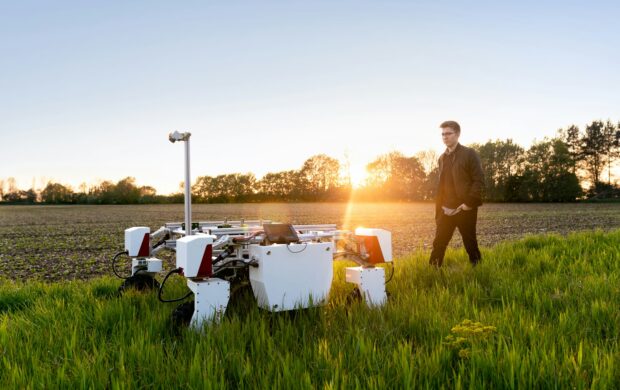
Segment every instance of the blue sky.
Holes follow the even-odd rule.
[[[382,153],[396,149],[408,155],[424,149],[442,149],[437,125],[450,118],[462,123],[462,143],[511,138],[525,147],[573,123],[581,126],[595,119],[620,119],[620,5],[610,1],[495,2],[411,1],[192,1],[175,2],[137,1],[80,2],[56,1],[0,2],[0,178],[16,177],[21,188],[51,180],[73,185],[134,176],[139,184],[153,185],[162,193],[175,191],[183,177],[183,148],[166,141],[170,130],[192,131],[192,176],[239,172],[263,173],[298,168],[312,154],[325,153],[342,160],[347,154],[355,170]]]

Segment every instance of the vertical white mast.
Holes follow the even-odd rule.
[[[192,234],[191,212],[191,186],[190,163],[190,141],[191,133],[187,132],[183,133],[175,132],[169,134],[169,140],[173,143],[177,141],[185,141],[185,178],[184,185],[185,189],[184,198],[185,226],[185,234],[188,236]]]

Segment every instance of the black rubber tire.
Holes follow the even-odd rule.
[[[358,287],[354,287],[354,289],[346,296],[346,300],[347,306],[352,305],[350,304],[358,303],[363,301],[363,298],[361,292]]]
[[[251,285],[249,283],[232,287],[230,293],[230,298],[224,315],[228,318],[235,316],[245,318],[257,305],[256,299],[255,299]]]
[[[188,327],[191,321],[194,311],[194,300],[185,302],[177,306],[174,310],[171,315],[171,321],[173,325],[178,328],[181,327]]]
[[[146,274],[142,274],[138,273],[124,280],[122,284],[119,288],[119,294],[121,294],[125,291],[129,289],[133,289],[138,291],[142,291],[155,289],[159,289],[160,285],[158,281],[153,277]]]

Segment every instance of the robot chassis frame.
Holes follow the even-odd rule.
[[[199,329],[205,322],[219,322],[226,309],[233,289],[249,284],[260,308],[273,312],[299,309],[324,304],[328,299],[333,277],[333,261],[341,259],[353,260],[360,265],[345,268],[345,281],[356,285],[362,299],[371,307],[384,305],[387,300],[385,285],[385,269],[374,265],[392,261],[391,233],[381,229],[357,228],[355,232],[337,229],[333,224],[307,225],[292,225],[293,229],[298,233],[298,242],[285,244],[270,243],[263,229],[270,221],[206,221],[193,224],[192,235],[186,235],[183,223],[168,223],[152,234],[149,227],[135,227],[125,230],[125,253],[132,258],[132,277],[154,276],[163,270],[163,261],[155,257],[162,250],[176,251],[176,269],[170,271],[160,286],[160,299],[166,279],[173,273],[179,273],[187,278],[187,284],[194,296],[194,311],[189,325]],[[189,294],[182,298],[165,302],[184,300]]]
[[[286,225],[295,238],[291,240],[274,239],[265,232],[272,221],[221,221],[191,222],[190,140],[191,132],[169,134],[169,142],[185,142],[185,192],[184,197],[185,223],[168,223],[151,234],[149,227],[133,227],[125,230],[125,251],[117,254],[112,261],[112,269],[117,276],[121,277],[116,270],[116,260],[122,254],[128,255],[132,260],[131,275],[121,287],[159,287],[159,299],[164,302],[177,302],[186,299],[193,293],[195,298],[190,325],[197,329],[208,323],[220,321],[227,307],[232,291],[249,284],[260,308],[273,312],[299,309],[324,304],[328,299],[333,277],[333,260],[348,259],[356,262],[358,267],[346,267],[345,281],[356,285],[361,298],[370,306],[381,306],[387,302],[385,269],[375,265],[392,262],[391,232],[380,229],[357,228],[354,232],[338,229],[334,224],[308,225]],[[184,275],[191,292],[180,298],[168,300],[161,298],[167,278],[175,273]],[[161,250],[176,251],[176,269],[170,270],[159,286],[154,277],[163,270],[163,261],[155,257]]]

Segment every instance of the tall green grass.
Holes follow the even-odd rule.
[[[175,304],[160,304],[153,293],[130,292],[119,298],[114,295],[120,282],[111,278],[57,284],[0,282],[0,388],[182,388],[429,388],[620,388],[620,231],[573,234],[569,236],[533,236],[483,250],[484,263],[471,269],[463,250],[449,251],[441,271],[427,266],[427,253],[419,252],[395,261],[396,272],[389,286],[389,303],[381,309],[371,309],[347,298],[352,287],[343,282],[344,264],[338,264],[329,306],[285,314],[272,314],[259,310],[251,299],[239,300],[223,322],[200,333],[172,328],[169,318]],[[182,294],[185,288],[181,277],[169,288],[169,295]]]

